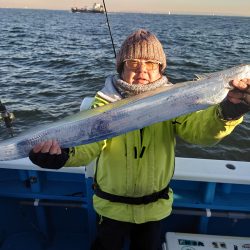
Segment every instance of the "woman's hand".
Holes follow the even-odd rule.
[[[49,140],[44,142],[43,142],[34,146],[33,148],[33,152],[36,153],[40,152],[43,153],[48,153],[52,155],[55,154],[59,155],[60,153],[61,155],[61,149],[57,141],[55,140]]]
[[[231,81],[231,85],[235,88],[229,92],[227,96],[227,99],[231,102],[235,104],[244,103],[248,105],[250,105],[250,79],[246,78],[244,79]]]
[[[30,151],[29,156],[30,160],[36,165],[37,165],[43,168],[54,169],[58,169],[64,166],[67,161],[69,157],[69,149],[67,148],[61,148],[56,140],[49,140],[44,142],[43,142],[34,146],[32,150]]]
[[[240,118],[241,116],[250,111],[250,79],[244,78],[246,79],[237,80],[233,80],[229,83],[235,88],[230,91],[229,91],[227,96],[220,104],[218,110],[218,114],[221,119],[226,120],[235,120]]]

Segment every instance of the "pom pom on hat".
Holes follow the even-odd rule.
[[[166,67],[166,56],[164,51],[162,45],[155,35],[146,30],[142,29],[139,29],[126,38],[126,39],[122,44],[120,50],[117,55],[116,60],[116,68],[118,73],[121,73],[124,60],[129,59],[135,59],[154,60],[159,61],[161,64],[161,72],[163,73]]]

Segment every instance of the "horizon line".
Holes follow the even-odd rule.
[[[234,13],[214,12],[200,12],[192,11],[194,12],[176,11],[168,11],[164,12],[158,11],[151,12],[147,11],[109,11],[106,13],[115,13],[134,14],[149,14],[176,15],[195,15],[214,16],[225,16],[246,17],[250,17],[250,13],[249,15],[245,14]],[[0,7],[0,9],[11,9],[30,10],[39,10],[58,11],[67,11],[71,12],[71,8],[69,9],[51,9],[43,8],[17,7]]]

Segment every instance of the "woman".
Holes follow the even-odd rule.
[[[250,95],[250,79],[244,79],[240,81],[235,80],[231,82],[237,90],[230,91],[227,98],[219,105],[213,106],[205,110],[182,116],[168,121],[162,122],[106,140],[62,150],[56,141],[48,141],[35,146],[30,153],[30,158],[34,164],[47,168],[55,168],[86,165],[97,157],[94,181],[94,208],[99,216],[96,239],[91,249],[122,249],[125,238],[130,238],[130,249],[154,250],[160,248],[161,223],[171,212],[173,197],[173,192],[168,186],[174,171],[174,161],[175,137],[178,136],[187,142],[204,145],[213,145],[232,132],[235,127],[241,123],[243,114],[249,111]],[[97,92],[92,108],[96,107],[163,86],[171,85],[163,74],[166,67],[166,57],[160,41],[151,33],[145,30],[137,30],[124,41],[116,59],[116,64],[118,75],[108,77],[102,90]]]

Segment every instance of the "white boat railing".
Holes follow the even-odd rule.
[[[176,157],[176,161],[175,172],[173,178],[175,180],[199,181],[210,182],[224,183],[241,184],[250,184],[250,162],[232,161],[222,160],[206,159],[188,158]],[[0,168],[10,169],[31,170],[40,171],[63,172],[81,174],[85,175],[87,177],[93,176],[93,165],[86,168],[85,166],[79,167],[64,167],[58,170],[44,169],[39,167],[35,165],[27,158],[23,158],[23,159],[7,161],[0,161]]]

